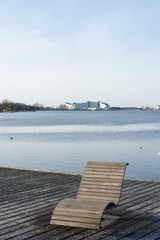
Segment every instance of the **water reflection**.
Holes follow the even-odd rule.
[[[116,131],[114,132],[123,131],[148,131],[155,130],[159,131],[160,129],[160,124],[156,123],[158,124],[132,124],[116,126],[111,126],[87,125],[73,125],[45,126],[36,126],[16,127],[0,127],[0,132],[1,134],[6,133],[41,133],[62,132],[70,133],[71,132],[101,132]]]

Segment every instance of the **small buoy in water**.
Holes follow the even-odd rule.
[[[142,149],[142,146],[139,148]]]
[[[158,152],[158,156],[160,156],[160,152]]]
[[[10,140],[13,140],[13,137],[10,137]]]

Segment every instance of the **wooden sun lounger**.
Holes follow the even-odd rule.
[[[129,163],[94,162],[87,162],[81,181],[78,193],[76,199],[65,199],[60,202],[56,207],[53,213],[50,224],[67,226],[80,227],[85,228],[98,229],[109,224],[114,221],[120,217],[105,215],[103,213],[106,208],[112,206],[117,206],[119,202],[123,181],[126,167]]]

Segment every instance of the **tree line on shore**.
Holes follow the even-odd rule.
[[[15,103],[6,99],[1,102],[3,103],[0,103],[0,112],[12,112],[27,111],[34,111],[45,110],[49,110],[49,108],[46,108],[42,105],[38,103],[36,103],[32,105],[27,105],[23,103]]]

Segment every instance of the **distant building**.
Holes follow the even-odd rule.
[[[62,110],[74,110],[74,105],[71,103],[66,102],[65,104],[59,106],[59,109]]]
[[[99,102],[99,108],[102,109],[108,109],[110,106],[109,107],[108,103],[103,102]]]
[[[107,104],[109,103],[102,102],[100,101],[96,102],[90,101],[86,101],[88,102],[76,103],[77,102],[71,103],[67,102],[64,104],[59,106],[59,109],[62,110],[105,110],[110,108],[111,107]]]
[[[65,103],[66,109],[70,110],[74,110],[74,105],[71,103],[67,102]]]
[[[67,110],[66,105],[64,103],[62,106],[61,104],[58,108],[58,109],[63,110]]]
[[[88,102],[82,103],[75,103],[74,101],[73,106],[74,104],[74,109],[77,110],[83,110],[88,109]]]
[[[99,109],[99,102],[88,101],[88,108],[93,109]]]
[[[102,102],[100,101],[96,102],[90,101],[86,101],[88,102],[78,103],[73,103],[74,107],[74,109],[79,110],[86,110],[84,109],[93,110],[104,109],[108,109],[109,107],[108,103]]]

